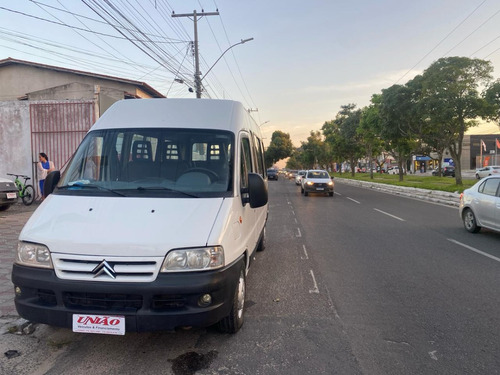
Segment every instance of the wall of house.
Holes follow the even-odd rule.
[[[31,145],[30,122],[29,103],[25,101],[0,101],[0,177],[7,178],[12,178],[5,173],[12,173],[28,175],[33,178],[34,168],[33,162],[31,159]]]

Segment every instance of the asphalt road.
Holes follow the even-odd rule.
[[[311,195],[305,198],[292,181],[269,181],[270,206],[267,249],[258,254],[248,276],[246,323],[237,335],[223,335],[211,328],[167,333],[128,334],[123,337],[77,334],[70,331],[41,325],[30,335],[3,334],[0,344],[2,351],[17,350],[20,355],[9,359],[3,356],[0,362],[0,373],[9,374],[251,374],[500,374],[500,234],[486,231],[473,235],[463,230],[457,209],[337,183],[335,197]]]

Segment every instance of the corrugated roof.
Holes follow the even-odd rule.
[[[63,72],[75,74],[85,76],[98,78],[113,81],[131,84],[141,88],[144,91],[156,98],[165,98],[165,96],[144,82],[127,79],[105,75],[88,72],[60,67],[43,64],[11,58],[0,60],[0,69],[2,66],[15,65],[25,65],[40,68]]]

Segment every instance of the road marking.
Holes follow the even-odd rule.
[[[360,204],[360,202],[349,197],[346,198],[358,204]]]
[[[296,224],[298,224],[298,222],[296,218],[294,218]]]
[[[296,237],[301,237],[301,233],[300,228],[297,228],[298,234],[296,234]]]
[[[383,211],[378,209],[374,208],[374,210],[379,212],[383,214],[398,220],[404,222],[405,220],[401,218],[396,216]]]
[[[500,262],[500,258],[496,257],[492,255],[479,250],[475,248],[457,241],[452,239],[448,239],[448,241],[452,242],[458,245],[466,248],[474,252],[492,259],[496,261]]]
[[[293,210],[292,210],[292,215],[296,216],[295,215],[295,211]]]
[[[309,259],[308,257],[308,255],[305,245],[303,245],[303,249],[305,256],[306,257],[302,257],[300,258],[304,260]]]
[[[312,277],[314,286],[314,289],[310,289],[309,292],[310,293],[312,294],[313,293],[319,294],[319,290],[316,282],[314,274],[312,270],[310,270],[310,273]]]

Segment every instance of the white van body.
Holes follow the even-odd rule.
[[[245,279],[254,251],[264,248],[268,203],[262,139],[259,128],[240,103],[224,100],[177,99],[122,100],[109,108],[90,130],[60,178],[57,172],[46,179],[56,187],[34,213],[20,234],[17,259],[13,267],[12,279],[16,289],[16,307],[20,315],[32,321],[70,328],[77,332],[120,334],[131,331],[169,330],[182,326],[207,326],[217,323],[224,332],[236,332],[243,322]]]

